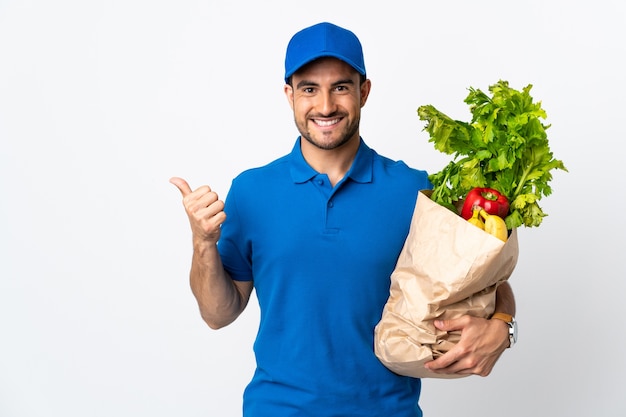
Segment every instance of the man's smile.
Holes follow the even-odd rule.
[[[340,122],[342,118],[337,118],[328,120],[324,119],[312,119],[313,122],[320,127],[329,127],[334,125]]]

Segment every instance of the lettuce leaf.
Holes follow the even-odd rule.
[[[452,161],[440,171],[428,176],[434,187],[431,197],[434,201],[456,212],[456,206],[474,186],[494,188],[508,197],[511,209],[505,221],[509,230],[520,226],[533,227],[539,226],[546,215],[538,204],[542,197],[550,195],[552,190],[549,184],[552,179],[552,172],[556,169],[567,171],[562,161],[555,159],[550,149],[546,131],[550,126],[543,123],[547,116],[540,102],[535,102],[530,94],[531,84],[519,91],[511,88],[507,81],[501,80],[489,87],[490,96],[479,89],[469,88],[469,93],[464,102],[470,106],[472,117],[470,122],[454,120],[431,105],[420,106],[417,111],[420,119],[427,122],[424,128],[430,135],[429,142],[433,143],[436,150],[453,156]]]

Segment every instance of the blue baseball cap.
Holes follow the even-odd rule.
[[[303,66],[321,57],[335,57],[349,64],[358,72],[363,75],[366,75],[363,55],[361,43],[354,33],[338,26],[327,22],[323,22],[304,29],[300,31],[293,36],[288,44],[285,61],[285,83],[299,69]]]

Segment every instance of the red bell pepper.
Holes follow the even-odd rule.
[[[494,189],[477,187],[470,191],[466,197],[462,208],[461,215],[466,220],[471,218],[473,213],[473,208],[476,206],[482,207],[487,213],[498,216],[504,219],[507,215],[509,211],[509,203],[507,197]]]

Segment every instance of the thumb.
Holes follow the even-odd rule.
[[[434,324],[437,329],[445,331],[450,331],[459,330],[463,328],[463,323],[461,317],[456,319],[451,319],[445,320],[439,319],[434,321]]]
[[[177,187],[180,191],[183,197],[184,197],[192,192],[192,191],[188,183],[184,179],[177,177],[173,177],[168,181]]]

